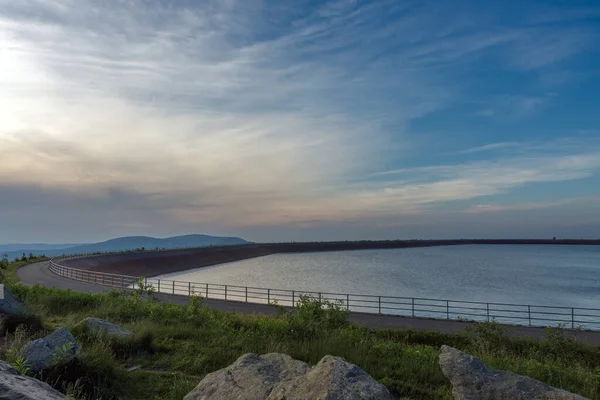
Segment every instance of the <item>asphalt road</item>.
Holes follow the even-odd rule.
[[[392,316],[352,312],[349,317],[350,322],[362,325],[372,329],[410,329],[434,331],[445,333],[464,333],[464,329],[471,323],[460,321]],[[64,289],[69,289],[80,292],[99,293],[107,288],[102,286],[73,280],[56,275],[50,271],[48,261],[25,266],[17,271],[17,276],[27,285],[39,284],[43,286]],[[274,315],[277,311],[276,307],[260,304],[210,299],[206,299],[203,304],[208,307],[223,311],[250,314],[259,314]],[[546,328],[536,327],[527,327],[506,325],[507,331],[510,336],[542,338]],[[600,331],[566,331],[581,341],[600,346]],[[169,302],[179,304],[186,304],[190,301],[186,296],[176,295],[170,295],[161,293],[156,295],[159,301]]]

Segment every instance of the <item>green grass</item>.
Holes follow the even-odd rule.
[[[37,262],[48,261],[50,258],[42,255],[40,256],[29,255],[23,254],[23,256],[12,261],[9,261],[6,255],[0,254],[0,283],[5,282],[18,282],[19,280],[16,274],[17,270],[25,265]]]
[[[82,347],[82,356],[76,363],[46,372],[42,378],[61,390],[73,394],[76,398],[129,399],[180,399],[208,373],[227,366],[244,353],[281,352],[314,365],[326,354],[341,356],[362,368],[390,389],[397,398],[426,399],[451,399],[451,387],[438,366],[439,347],[443,344],[451,345],[480,357],[491,366],[530,376],[557,387],[594,399],[600,399],[600,348],[580,344],[562,335],[560,329],[549,329],[545,340],[509,339],[499,324],[474,324],[467,336],[427,332],[388,330],[374,331],[346,323],[346,312],[333,304],[326,310],[315,300],[306,300],[295,314],[283,311],[277,316],[261,316],[219,312],[202,306],[200,297],[185,306],[146,301],[139,296],[121,291],[93,295],[48,288],[13,285],[13,293],[26,300],[30,308],[43,322],[42,330],[32,327],[33,332],[18,329],[10,337],[14,339],[10,348],[1,353],[0,357],[13,364],[18,360],[20,347],[32,336],[38,337],[62,326],[69,326]],[[77,323],[89,316],[104,318],[134,332],[134,336],[127,340],[116,341],[90,334]],[[143,368],[129,373],[125,368],[138,365]]]

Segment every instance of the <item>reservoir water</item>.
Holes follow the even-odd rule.
[[[592,308],[600,308],[600,246],[530,245],[465,245],[387,250],[370,250],[312,253],[278,254],[161,276],[160,279],[305,291],[411,297],[468,301]]]

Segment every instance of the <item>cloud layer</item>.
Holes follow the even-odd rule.
[[[597,16],[598,9],[583,9],[567,14],[552,8],[525,10],[522,21],[505,22],[502,12],[466,2],[461,7],[440,3],[435,9],[420,3],[385,1],[363,4],[350,1],[280,3],[264,1],[211,1],[198,5],[156,1],[103,3],[69,0],[0,2],[1,61],[0,66],[0,213],[16,237],[4,232],[0,240],[48,240],[48,226],[59,218],[75,236],[63,232],[58,240],[139,232],[168,233],[182,231],[246,232],[254,240],[295,239],[294,226],[332,232],[330,238],[356,236],[366,227],[429,220],[457,201],[463,211],[514,210],[501,196],[529,185],[562,182],[596,178],[600,165],[599,126],[582,126],[593,133],[576,136],[574,131],[559,132],[563,138],[505,137],[472,127],[440,154],[454,154],[444,161],[436,159],[435,146],[423,147],[418,139],[425,128],[442,141],[454,134],[435,125],[438,115],[458,106],[465,118],[507,120],[517,124],[534,117],[561,96],[541,83],[525,91],[508,93],[481,87],[479,76],[489,62],[506,73],[542,79],[550,73],[566,75],[567,62],[591,51],[597,43],[598,27],[580,22]],[[351,220],[359,224],[352,233],[344,227]],[[500,195],[495,206],[488,197]],[[547,129],[542,123],[532,130]],[[525,198],[523,204],[538,204]]]

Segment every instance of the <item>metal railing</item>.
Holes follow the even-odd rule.
[[[295,307],[303,295],[324,301],[336,302],[350,311],[389,315],[486,322],[496,321],[500,323],[530,326],[555,326],[559,324],[569,328],[578,328],[600,330],[600,309],[572,307],[448,300],[426,298],[349,294],[280,289],[180,281],[155,278],[144,278],[144,283],[151,286],[158,293],[187,296],[200,295],[207,299],[212,299],[263,304],[274,304],[284,306]],[[50,263],[50,270],[58,275],[75,280],[115,288],[133,288],[140,277],[91,271],[64,266],[53,259]]]

